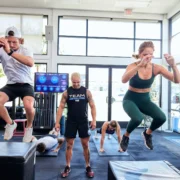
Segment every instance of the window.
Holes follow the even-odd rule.
[[[59,17],[59,32],[58,39],[59,37],[58,48],[58,55],[69,55],[92,56],[100,56],[123,57],[131,57],[133,52],[137,51],[138,47],[141,42],[150,40],[154,42],[156,51],[155,52],[155,58],[161,58],[161,48],[162,50],[161,41],[161,22],[137,22],[129,20],[125,21],[119,20],[119,21],[111,19],[111,20],[86,19],[68,18]]]
[[[1,62],[0,64],[0,80],[1,84],[0,82],[0,88],[1,88],[6,85],[7,79],[7,78],[4,73]]]
[[[161,38],[161,24],[158,22],[151,23],[147,22],[139,23],[141,22],[136,22],[136,38],[145,39],[156,39],[160,40]]]
[[[133,41],[131,40],[120,40],[102,39],[89,39],[88,42],[88,55],[93,56],[119,56],[128,57],[132,54],[133,50]]]
[[[175,58],[180,56],[180,52],[178,47],[180,47],[180,13],[172,17],[170,26],[171,28],[171,33],[170,37],[171,41],[170,47],[171,52],[170,52]],[[175,83],[171,82],[171,89],[170,102],[169,102],[171,105],[171,116],[178,116],[179,118],[180,112],[180,85]],[[178,65],[178,69],[180,70],[180,65]]]
[[[175,112],[172,114],[179,117],[180,111],[180,84],[176,84],[172,82],[171,85],[171,110],[172,110]],[[180,65],[178,65],[178,68],[180,72]]]
[[[47,43],[45,39],[45,27],[47,24],[47,16],[39,15],[28,15],[8,14],[0,14],[0,25],[1,23],[0,35],[1,37],[4,36],[6,29],[11,26],[14,26],[20,30],[24,39],[24,43],[27,47],[31,48],[34,54],[40,54],[42,55],[47,54]]]
[[[123,38],[133,38],[134,26],[133,22],[118,22],[108,21],[88,20],[88,36],[93,37],[106,37]]]
[[[84,38],[70,38],[62,37],[62,39],[61,37],[59,41],[60,43],[59,54],[64,55],[84,55],[85,57],[86,53],[86,39]]]
[[[59,35],[72,36],[86,36],[86,20],[69,19],[62,19],[62,17],[59,21]]]

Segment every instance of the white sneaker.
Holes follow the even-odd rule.
[[[49,134],[53,135],[54,133],[56,136],[56,132],[54,127],[49,133]]]
[[[17,124],[15,121],[14,124],[6,124],[5,129],[6,129],[4,135],[4,140],[10,140],[12,138],[15,128],[16,130]]]
[[[32,138],[32,134],[33,130],[32,128],[25,128],[25,133],[23,138],[23,142],[31,142]]]

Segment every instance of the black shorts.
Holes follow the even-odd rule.
[[[86,138],[90,136],[89,125],[88,119],[87,121],[77,122],[73,122],[68,120],[66,121],[65,132],[65,137],[68,138],[76,138],[77,131],[78,133],[80,138]]]
[[[31,84],[26,83],[22,84],[21,83],[18,83],[14,84],[8,84],[1,88],[0,91],[5,93],[9,98],[9,101],[12,101],[18,97],[19,97],[23,100],[24,97],[26,96],[30,96],[34,97],[34,91],[33,86],[29,85]]]

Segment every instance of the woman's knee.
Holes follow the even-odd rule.
[[[160,123],[161,124],[165,123],[166,119],[166,117],[164,113],[163,113],[159,116],[158,120]]]

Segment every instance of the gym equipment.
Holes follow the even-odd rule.
[[[1,171],[0,179],[5,180],[14,180],[12,179],[21,180],[34,180],[35,178],[35,160],[36,156],[35,155],[36,147],[35,143],[31,143],[13,142],[0,142],[0,173]]]
[[[35,116],[33,124],[33,129],[52,129],[53,126],[55,121],[55,116],[54,112],[56,112],[55,109],[55,94],[53,93],[36,93],[35,96],[35,105],[34,103],[35,111]]]
[[[103,145],[105,152],[99,152],[100,148],[100,144],[101,136],[100,136],[97,138],[93,137],[95,136],[93,134],[92,138],[95,145],[97,149],[99,156],[128,156],[130,155],[126,152],[120,152],[118,151],[120,146],[118,143],[118,142],[112,135],[110,139],[109,140],[107,136],[105,136],[104,142],[104,147]]]
[[[25,132],[25,124],[27,120],[28,119],[16,119],[13,121],[17,123],[17,126],[18,127],[19,124],[21,123],[23,127],[23,130],[21,131],[17,131],[17,128],[15,129],[14,132],[13,136],[24,136]]]
[[[177,180],[175,179],[179,180],[180,178],[180,171],[167,161],[109,161],[108,168],[108,180],[121,180],[119,179],[128,180],[136,180],[134,179],[143,180],[171,180],[169,179]]]
[[[180,137],[178,136],[166,136],[168,137],[165,136],[164,138],[174,143],[179,146],[180,146]]]

